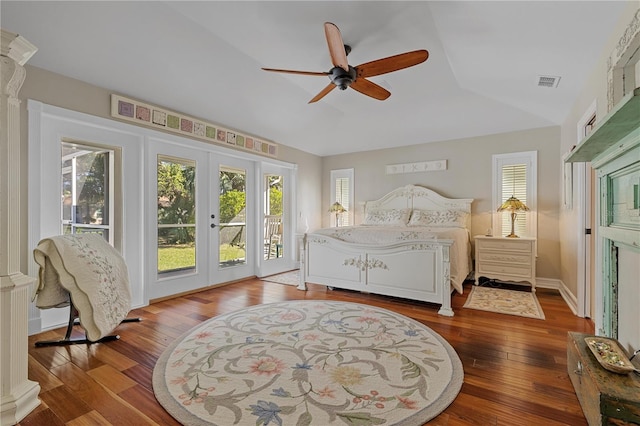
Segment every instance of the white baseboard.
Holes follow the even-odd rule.
[[[536,286],[540,288],[555,289],[559,291],[563,299],[568,306],[571,310],[574,315],[577,315],[577,297],[570,292],[570,291],[562,281],[558,279],[540,278],[536,278]]]
[[[536,287],[539,288],[555,289],[559,290],[561,286],[561,281],[557,279],[544,278],[536,277]]]
[[[28,335],[32,335],[37,334],[43,331],[42,328],[42,322],[40,317],[36,318],[30,318],[28,321]]]

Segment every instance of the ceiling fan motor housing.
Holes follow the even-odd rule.
[[[329,75],[330,80],[339,88],[342,90],[346,90],[355,80],[357,75],[357,72],[355,68],[349,65],[349,72],[340,67],[336,66],[330,70]]]

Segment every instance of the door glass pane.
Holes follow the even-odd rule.
[[[225,166],[220,166],[219,175],[220,188],[219,197],[219,267],[227,267],[246,263],[246,170],[237,169]]]
[[[281,258],[284,254],[283,215],[283,192],[284,178],[280,175],[264,174],[265,201],[264,234],[264,260]]]
[[[113,150],[94,147],[76,143],[62,142],[62,234],[72,234],[86,232],[99,233],[109,240],[112,223],[111,214],[113,196],[112,183],[112,173],[114,154]]]
[[[194,161],[158,156],[157,169],[157,197],[158,273],[196,269],[196,233],[195,214],[196,210],[195,187],[196,165]]]

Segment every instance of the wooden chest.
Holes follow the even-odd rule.
[[[640,425],[640,376],[633,373],[623,375],[610,372],[604,369],[599,363],[586,345],[584,338],[590,335],[580,333],[568,332],[567,365],[569,375],[586,418],[590,426],[599,425]]]

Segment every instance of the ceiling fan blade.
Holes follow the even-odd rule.
[[[375,76],[407,68],[421,63],[427,60],[429,54],[427,50],[416,50],[373,61],[359,65],[356,68],[358,77],[368,77]]]
[[[319,76],[326,76],[330,73],[326,72],[318,72],[304,71],[290,70],[280,69],[266,68],[262,68],[262,70],[273,72],[287,73],[292,74],[306,75]]]
[[[336,87],[333,83],[331,83],[327,86],[312,99],[307,103],[313,103],[318,101],[328,94],[330,92]]]
[[[326,21],[324,25],[325,29],[325,34],[327,42],[332,63],[335,67],[340,67],[346,71],[349,71],[349,67],[344,44],[338,27],[334,24]]]
[[[358,78],[349,86],[353,89],[363,94],[379,100],[385,100],[392,94],[382,87],[364,78]]]

